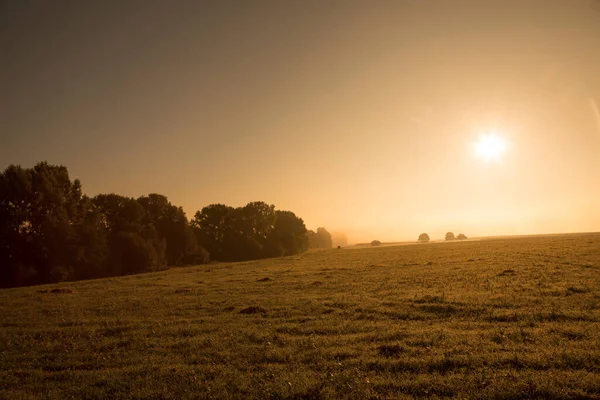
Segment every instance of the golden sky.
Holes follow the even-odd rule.
[[[297,213],[312,230],[320,226],[347,233],[351,242],[373,240],[414,240],[422,231],[440,239],[446,231],[463,232],[469,236],[600,230],[600,5],[594,0],[481,1],[477,0],[334,1],[162,1],[51,2],[25,1],[0,3],[0,168],[13,163],[29,166],[40,160],[67,165],[72,176],[82,180],[87,195],[114,192],[135,197],[152,192],[165,193],[174,204],[183,206],[189,216],[210,202],[239,206],[258,199]],[[507,147],[499,158],[490,161],[477,156],[476,143],[492,131]]]

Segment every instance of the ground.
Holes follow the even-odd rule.
[[[380,399],[390,398],[553,399],[600,399],[600,234],[563,235],[369,248],[315,251],[292,257],[241,263],[220,263],[134,276],[5,290],[0,290],[0,399],[52,398],[119,399],[131,398],[180,399],[204,398],[309,399],[332,398]]]

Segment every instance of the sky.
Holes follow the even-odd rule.
[[[255,1],[148,0],[64,1],[0,0],[0,169],[14,163],[29,167],[42,160],[67,166],[72,178],[81,179],[85,194],[114,193],[136,197],[150,193],[163,193],[190,216],[211,202],[240,206],[257,199],[297,213],[311,230],[321,226],[346,233],[350,242],[412,240],[427,231],[434,240],[451,231],[471,236],[600,231],[600,2],[596,0],[539,0]],[[487,159],[477,155],[477,143],[492,133],[506,148],[500,156]]]

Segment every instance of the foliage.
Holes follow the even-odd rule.
[[[252,202],[243,207],[234,208],[221,204],[212,204],[197,212],[191,224],[200,240],[210,253],[213,259],[224,261],[237,261],[298,254],[308,249],[308,241],[307,232],[303,221],[292,212],[275,210],[275,206],[262,202]]]
[[[456,239],[454,233],[450,232],[447,232],[445,236],[445,240],[449,241],[454,240]]]
[[[462,233],[459,233],[457,237],[458,240],[463,240],[467,239],[467,236]]]
[[[77,180],[71,181],[66,167],[40,162],[31,169],[11,164],[0,176],[0,287],[7,287],[116,276],[161,270],[169,266],[175,266],[208,263],[211,255],[217,260],[244,260],[293,255],[308,250],[309,238],[303,221],[292,212],[275,210],[275,206],[262,202],[252,202],[243,207],[235,208],[220,204],[212,204],[197,212],[192,221],[188,221],[182,208],[172,204],[166,196],[154,193],[136,199],[115,194],[100,194],[91,199],[81,194],[81,183]],[[317,235],[320,245],[331,247],[331,235],[320,227]]]
[[[41,283],[49,283],[68,279],[83,274],[88,262],[84,257],[102,253],[101,247],[91,252],[85,252],[85,239],[79,236],[80,232],[93,233],[95,220],[87,215],[89,208],[88,200],[81,195],[81,182],[70,180],[66,166],[53,166],[42,161],[32,168],[26,169],[19,166],[11,165],[0,175],[0,219],[2,223],[0,227],[0,286],[14,286]],[[93,265],[98,260],[89,260]]]
[[[430,241],[430,238],[428,234],[427,233],[423,233],[419,235],[418,241],[421,242],[426,243]]]
[[[371,246],[380,246],[381,244],[382,243],[378,240],[374,240],[371,242]]]

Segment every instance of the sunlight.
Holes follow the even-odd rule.
[[[498,161],[506,150],[506,143],[504,139],[494,133],[489,133],[489,134],[481,136],[478,142],[475,147],[475,152],[477,156],[487,161]]]

